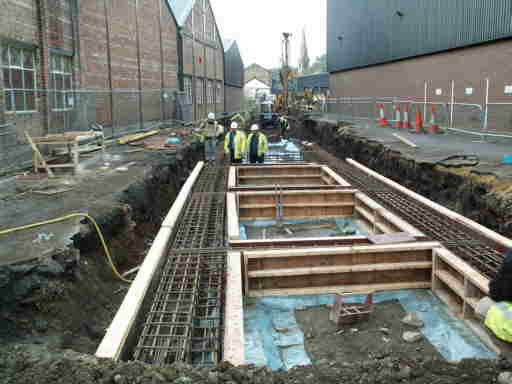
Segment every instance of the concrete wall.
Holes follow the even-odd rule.
[[[509,63],[512,62],[512,40],[506,40],[468,48],[461,49],[380,65],[334,73],[330,77],[331,97],[373,97],[394,96],[424,99],[424,83],[428,80],[428,101],[439,103],[450,103],[451,95],[451,80],[455,81],[455,99],[457,103],[476,104],[485,105],[486,81],[487,76],[491,80],[490,95],[491,102],[512,102],[512,95],[504,94],[504,87],[512,84],[512,68]],[[492,106],[489,111],[489,126],[491,130],[512,132],[512,106]],[[472,125],[470,114],[477,120],[475,127],[482,124],[476,108],[467,107],[463,109],[459,107],[456,124],[460,126]],[[466,95],[466,88],[473,88],[472,95]],[[435,94],[438,89],[443,90],[441,95]]]
[[[242,101],[244,96],[243,93],[243,88],[233,87],[226,85],[225,89],[226,107],[226,112],[231,113],[241,111],[242,105]]]

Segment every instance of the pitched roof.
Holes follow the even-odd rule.
[[[234,39],[223,39],[223,43],[224,49],[225,52],[229,51],[235,41]]]
[[[195,2],[195,0],[166,0],[173,13],[179,26],[184,25],[185,21],[192,10]]]

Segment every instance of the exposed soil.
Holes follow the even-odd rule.
[[[442,358],[437,351],[425,338],[420,341],[413,343],[405,342],[402,338],[402,334],[407,331],[418,332],[417,328],[402,324],[401,320],[406,314],[398,301],[390,301],[375,305],[369,320],[343,326],[339,328],[329,319],[330,309],[324,306],[312,307],[305,310],[299,310],[295,312],[297,320],[306,337],[305,346],[309,356],[315,364],[323,360],[334,361],[338,363],[351,363],[378,358],[382,359],[389,356],[401,356],[405,362],[409,360],[413,361],[420,358]]]
[[[179,384],[207,383],[252,384],[342,384],[406,383],[425,384],[487,384],[495,382],[501,371],[511,367],[505,362],[478,360],[467,360],[455,365],[435,358],[422,357],[405,359],[391,355],[387,357],[367,359],[352,363],[322,361],[313,366],[295,368],[288,372],[272,372],[265,368],[246,367],[235,368],[227,364],[222,364],[217,367],[201,369],[181,364],[170,366],[152,366],[136,362],[120,363],[98,360],[89,355],[84,355],[68,350],[53,351],[44,346],[11,345],[0,350],[0,384],[36,383],[41,384],[162,384],[166,383]]]

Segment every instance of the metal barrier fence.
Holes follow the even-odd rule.
[[[327,99],[321,109],[334,117],[349,121],[364,121],[373,122],[380,119],[380,105],[387,120],[392,123],[396,123],[396,107],[400,108],[400,116],[403,121],[404,108],[408,108],[410,121],[414,124],[417,111],[421,113],[422,121],[427,125],[432,121],[447,130],[480,136],[484,139],[489,137],[512,138],[512,87],[486,79],[472,84],[472,88],[463,86],[453,81],[443,84],[431,82],[424,82],[423,97],[406,97],[402,96],[382,97],[344,97]],[[480,103],[474,101],[482,99]]]
[[[186,120],[187,114],[182,95],[176,89],[136,90],[126,89],[104,90],[81,89],[77,90],[50,90],[21,91],[15,89],[12,93],[5,91],[5,106],[0,105],[0,170],[19,169],[31,163],[31,151],[24,136],[24,131],[33,136],[40,136],[75,131],[88,131],[92,129],[103,131],[105,138],[114,138],[136,132],[150,130],[169,120]],[[9,110],[19,108],[15,111]]]

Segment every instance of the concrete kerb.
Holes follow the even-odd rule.
[[[204,166],[204,162],[199,162],[185,183],[177,197],[150,249],[137,275],[106,333],[95,354],[96,357],[119,361],[122,357],[126,343],[137,318],[145,296],[150,286],[155,273],[160,265],[168,250],[170,239],[177,221],[186,204],[187,198],[201,171]]]

